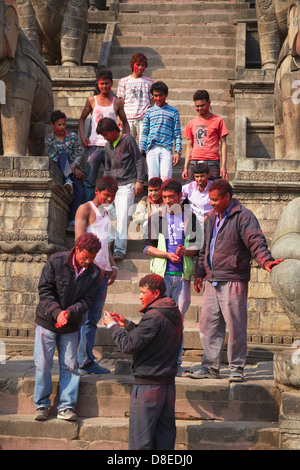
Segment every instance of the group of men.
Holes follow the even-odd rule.
[[[99,94],[87,100],[79,122],[81,144],[87,151],[85,172],[80,167],[80,146],[76,134],[66,131],[66,117],[58,110],[52,120],[53,132],[45,141],[48,154],[54,159],[65,177],[65,189],[75,193],[70,216],[75,229],[75,248],[69,253],[58,253],[50,257],[43,270],[39,285],[40,302],[37,308],[35,357],[36,369],[35,405],[37,409],[36,420],[47,419],[50,407],[51,373],[54,350],[57,344],[61,372],[58,418],[72,420],[77,418],[75,410],[81,374],[106,374],[110,372],[96,362],[93,353],[96,329],[101,316],[108,288],[116,279],[118,270],[116,261],[125,258],[129,215],[135,196],[141,193],[148,171],[148,195],[141,200],[133,216],[133,223],[138,225],[143,234],[142,249],[150,258],[150,274],[139,280],[142,320],[137,324],[116,313],[104,312],[103,320],[120,350],[133,356],[134,385],[131,396],[129,449],[174,449],[176,433],[175,418],[175,375],[197,378],[218,378],[226,324],[228,329],[228,360],[230,367],[230,382],[242,381],[247,349],[247,289],[250,278],[250,261],[253,256],[260,266],[268,271],[282,260],[273,260],[256,217],[233,197],[231,185],[227,181],[226,161],[227,157],[226,137],[228,133],[223,119],[211,113],[209,94],[204,90],[198,90],[193,97],[198,116],[188,123],[184,135],[188,141],[182,178],[188,181],[184,186],[172,176],[173,166],[179,163],[181,155],[181,130],[178,110],[166,104],[168,89],[166,85],[143,76],[148,61],[143,54],[135,54],[131,62],[132,74],[120,80],[116,99],[111,93],[112,77],[109,71],[100,72],[98,78]],[[183,370],[182,363],[184,316],[190,304],[190,284],[193,274],[195,291],[204,290],[200,324],[200,337],[204,350],[201,369],[195,372]],[[111,228],[109,211],[114,201],[116,211],[117,227],[113,254],[109,247]],[[92,114],[90,135],[87,139],[86,120]],[[97,179],[99,168],[104,163],[104,177]]]

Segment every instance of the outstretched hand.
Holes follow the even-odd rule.
[[[280,263],[285,260],[283,259],[279,259],[277,260],[271,261],[266,264],[264,268],[266,271],[270,273],[271,272],[273,267],[276,265],[280,264]]]

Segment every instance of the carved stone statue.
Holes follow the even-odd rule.
[[[20,22],[22,29],[30,41],[42,55],[45,61],[49,65],[59,65],[61,64],[66,66],[81,65],[88,34],[88,16],[89,0],[17,0]]]
[[[256,10],[258,25],[258,30],[261,56],[262,66],[263,69],[275,69],[282,45],[287,35],[287,12],[294,0],[256,0]]]
[[[262,68],[266,69],[271,68],[276,69],[274,88],[274,129],[275,159],[299,160],[300,156],[300,44],[299,36],[300,26],[300,1],[282,0],[257,0],[256,4],[262,64]]]
[[[4,0],[0,0],[0,78],[5,84],[6,99],[5,104],[1,104],[1,127],[4,155],[13,156],[26,155],[27,151],[31,155],[43,155],[45,133],[50,122],[50,115],[53,109],[53,99],[51,79],[47,69],[41,57],[19,28],[17,12],[13,6],[4,4]]]
[[[270,277],[271,285],[279,303],[287,314],[293,326],[300,332],[300,198],[296,198],[289,203],[283,211],[277,225],[272,241],[271,252],[274,259],[281,258],[285,260],[273,269]]]

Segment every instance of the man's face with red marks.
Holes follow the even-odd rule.
[[[209,111],[210,106],[211,102],[204,99],[202,100],[197,100],[194,102],[197,113],[202,116],[203,115],[207,114]]]
[[[146,67],[144,62],[137,62],[133,64],[133,71],[137,77],[141,77],[142,76],[144,72]]]

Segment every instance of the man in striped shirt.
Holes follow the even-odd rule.
[[[148,64],[146,56],[142,53],[135,53],[132,57],[130,64],[132,71],[131,75],[125,77],[120,79],[117,92],[117,96],[123,100],[124,104],[124,109],[129,125],[131,134],[135,139],[138,145],[140,141],[143,123],[143,119],[145,112],[152,104],[152,97],[150,90],[154,80],[144,75],[144,72]]]
[[[146,152],[146,157],[148,172],[148,178],[160,177],[163,181],[172,177],[172,163],[177,166],[180,161],[182,146],[182,140],[179,113],[177,109],[168,105],[166,101],[168,94],[168,86],[164,83],[160,81],[153,83],[151,91],[155,105],[148,109],[144,116],[143,128],[140,145],[141,152]],[[173,158],[173,144],[175,144],[175,152]]]

